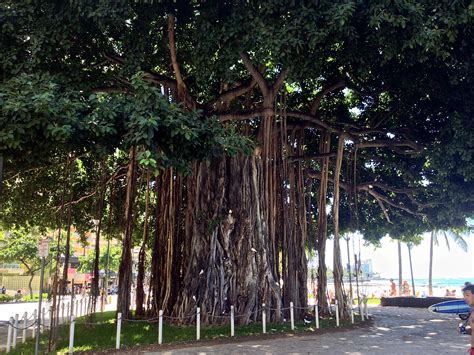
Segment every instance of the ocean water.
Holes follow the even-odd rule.
[[[465,282],[470,282],[474,284],[474,278],[433,278],[433,296],[445,296],[446,292],[446,289],[452,290],[456,290],[456,296],[461,298],[461,290],[464,286]],[[371,280],[364,280],[360,283],[360,287],[363,293],[379,297],[390,292],[390,283],[389,279],[373,279]],[[423,278],[421,279],[414,279],[416,294],[422,297],[428,294],[428,278]],[[411,278],[405,278],[409,285],[412,288]],[[397,286],[398,291],[398,278],[394,278],[394,281]],[[344,284],[347,288],[347,283]]]
[[[467,278],[469,279],[463,278],[434,278],[432,281],[433,287],[445,287],[450,286],[457,287],[461,288],[464,287],[465,282],[469,282],[474,284],[474,278]],[[428,287],[428,279],[414,279],[415,285],[424,286]],[[409,279],[408,282],[411,283],[411,279]]]
[[[438,288],[449,287],[460,288],[464,287],[465,282],[469,282],[474,284],[474,278],[433,278],[432,283],[434,287]],[[414,281],[415,285],[423,287],[428,287],[428,279],[426,278],[419,279],[415,278]],[[383,279],[374,280],[366,281],[370,284],[385,284],[389,283],[388,277]],[[404,280],[408,281],[411,287],[411,278],[405,278]],[[394,278],[394,282],[398,285],[398,277]]]

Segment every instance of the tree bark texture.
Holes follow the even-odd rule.
[[[125,209],[125,230],[123,238],[121,262],[119,268],[119,281],[117,305],[117,313],[122,313],[122,318],[129,318],[130,314],[130,292],[132,288],[132,243],[133,221],[133,205],[136,186],[136,147],[131,147],[129,154],[129,159],[127,175],[127,183]]]
[[[343,268],[342,264],[340,243],[339,226],[340,179],[344,146],[344,136],[342,133],[339,137],[338,141],[334,180],[333,216],[334,228],[334,243],[333,266],[333,275],[335,291],[335,297],[338,302],[339,313],[342,318],[346,318],[348,314],[346,306],[346,297],[343,285]]]
[[[278,183],[281,207],[277,216],[279,232],[282,242],[281,252],[282,262],[283,300],[284,306],[287,309],[292,301],[296,307],[305,307],[307,303],[307,261],[305,253],[308,233],[308,224],[305,197],[303,164],[299,161],[290,165],[285,158],[285,153],[289,155],[302,155],[304,147],[304,132],[301,128],[290,133],[289,140],[292,144],[287,144],[286,133],[282,140],[282,154],[280,174],[281,179]],[[301,319],[306,310],[296,308],[295,313],[296,318]],[[284,316],[289,317],[288,311]],[[276,247],[276,253],[280,250]]]
[[[100,180],[99,193],[97,204],[97,225],[95,225],[96,232],[95,247],[93,278],[91,287],[92,302],[90,312],[92,316],[95,313],[96,309],[97,300],[100,294],[99,289],[99,281],[100,276],[99,272],[100,266],[100,238],[101,234],[103,213],[105,196],[106,188],[106,171],[105,162],[101,162],[101,169],[102,171]]]
[[[325,262],[325,257],[327,234],[327,219],[326,204],[328,184],[329,158],[323,158],[321,161],[321,176],[319,192],[318,215],[317,247],[318,263],[318,303],[321,313],[324,314],[328,312],[328,304],[326,295],[327,291],[327,270]],[[331,137],[329,131],[323,131],[320,140],[320,153],[330,153],[330,143]]]
[[[145,311],[144,306],[145,294],[144,289],[145,273],[146,251],[148,240],[149,231],[148,228],[149,211],[150,191],[150,172],[151,171],[147,170],[146,177],[146,185],[145,208],[145,212],[143,232],[143,239],[139,254],[139,257],[137,271],[136,299],[136,316],[140,317],[144,316]]]
[[[205,322],[219,322],[217,316],[230,313],[230,305],[234,305],[236,314],[245,316],[237,318],[239,323],[244,324],[259,317],[261,312],[256,312],[264,302],[268,307],[277,309],[272,314],[272,319],[278,319],[281,306],[281,293],[276,279],[274,261],[273,249],[270,243],[267,221],[262,205],[263,161],[257,156],[239,156],[231,158],[227,157],[213,159],[208,167],[206,163],[196,163],[193,175],[187,179],[187,205],[185,227],[185,263],[182,269],[182,286],[173,310],[174,315],[181,317],[193,314],[196,307],[201,307],[201,319]]]

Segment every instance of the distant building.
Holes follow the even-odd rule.
[[[361,272],[363,276],[363,277],[367,277],[370,278],[374,276],[372,261],[371,259],[369,259],[361,261]]]

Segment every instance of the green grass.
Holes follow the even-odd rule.
[[[74,352],[86,351],[115,348],[116,335],[115,312],[98,313],[96,319],[97,324],[92,325],[84,324],[85,318],[77,318],[75,326],[75,333]],[[158,323],[122,322],[121,347],[125,348],[138,345],[157,344],[158,330]],[[172,326],[163,324],[163,343],[176,343],[194,341],[196,336],[196,326]],[[201,339],[214,339],[230,337],[230,324],[221,326],[201,327]],[[62,354],[67,353],[69,338],[69,325],[64,325],[59,327],[57,353]],[[242,326],[235,325],[235,336],[257,335],[262,333],[262,327],[261,323]],[[18,344],[15,350],[11,351],[11,354],[30,354],[34,352],[34,340],[30,339],[24,344]],[[276,324],[269,323],[267,327],[267,333],[291,333],[290,323]],[[334,318],[320,319],[320,325],[322,329],[335,327],[335,319]],[[315,328],[314,323],[308,326],[301,324],[295,324],[295,332],[313,331]],[[41,340],[41,349],[47,348],[48,334],[44,333]],[[350,324],[341,322],[341,326]]]
[[[373,297],[375,298],[368,298],[367,300],[367,304],[374,305],[378,305],[380,304],[380,300],[381,299]],[[358,304],[358,300],[356,298],[354,301],[354,304]]]
[[[33,298],[29,293],[21,298],[21,301],[29,302],[32,301],[38,301],[39,299],[39,294],[33,294]],[[43,300],[46,300],[48,298],[48,294],[47,293],[43,293]]]

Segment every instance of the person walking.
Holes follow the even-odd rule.
[[[389,296],[395,296],[397,295],[396,286],[393,279],[390,279],[390,292]]]

